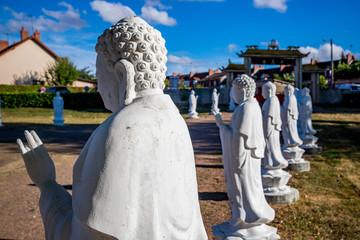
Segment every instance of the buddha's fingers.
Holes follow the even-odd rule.
[[[29,149],[34,149],[38,146],[37,145],[33,137],[28,130],[24,130],[26,131],[24,133],[28,143],[28,146],[31,148]]]
[[[35,141],[38,146],[43,144],[41,140],[38,136],[34,130],[30,131],[30,132],[33,137]]]
[[[26,154],[27,150],[26,150],[22,141],[20,140],[22,139],[17,139],[17,144],[19,148],[22,155]]]

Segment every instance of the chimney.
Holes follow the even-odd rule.
[[[9,42],[4,40],[0,40],[0,51],[1,51],[3,50],[9,46]]]
[[[315,65],[316,63],[315,59],[312,58],[311,61],[311,65]]]
[[[287,66],[285,65],[280,65],[280,71],[284,71],[282,70]]]
[[[255,74],[259,68],[259,66],[258,65],[254,65],[253,70]]]
[[[261,67],[260,65],[260,70],[264,70],[265,69],[263,64]]]
[[[353,59],[354,61],[358,61],[358,56],[355,56],[354,54]]]
[[[26,32],[23,26],[21,32],[20,30],[21,37],[21,41],[25,40],[27,37],[28,39],[29,33],[27,30]]]
[[[178,76],[182,76],[184,74],[180,73],[179,72]]]
[[[174,77],[178,75],[175,73],[173,73],[172,76],[174,76]]]
[[[209,69],[208,71],[208,75],[213,75],[213,69]]]
[[[352,56],[349,52],[346,56],[346,62],[349,64],[350,63],[352,59]]]
[[[217,69],[213,72],[215,73],[219,73],[219,70]]]
[[[34,34],[34,36],[39,42],[40,40],[40,33],[37,29]]]
[[[194,76],[194,72],[191,71],[190,74],[189,78],[190,76],[190,78]]]

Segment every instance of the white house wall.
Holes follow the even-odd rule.
[[[51,55],[34,41],[30,39],[12,49],[0,56],[0,84],[6,84],[10,85],[15,84],[32,84],[32,79],[34,78],[39,80],[43,80],[43,74],[48,65],[55,62],[55,58]]]

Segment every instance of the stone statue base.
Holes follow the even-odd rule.
[[[286,170],[292,170],[298,172],[310,171],[310,162],[303,159],[302,156],[305,152],[305,150],[300,148],[296,146],[297,147],[289,147],[285,149],[282,150],[282,153],[284,157],[288,162],[289,164]]]
[[[322,150],[323,149],[316,144],[318,138],[312,135],[307,135],[305,136],[301,136],[303,143],[300,147],[301,148],[305,150],[305,153],[310,154],[320,154]]]
[[[194,113],[190,113],[188,114],[190,119],[198,119],[199,117],[198,118],[198,113],[196,112]]]
[[[59,119],[55,119],[53,120],[54,126],[65,126],[64,121],[64,120]]]
[[[285,204],[283,205],[293,204],[298,200],[299,196],[299,192],[297,189],[289,187],[290,188],[285,191],[277,192],[278,193],[274,192],[264,193],[266,199],[268,203],[275,204]]]
[[[284,170],[289,170],[297,172],[303,172],[310,171],[310,162],[308,161],[302,160],[304,161],[298,162],[294,162],[290,163],[289,161],[289,164],[287,168]]]
[[[229,229],[228,225],[228,221],[217,226],[212,227],[215,240],[276,240],[280,239],[280,236],[276,233],[277,229],[264,224],[254,226],[247,228],[240,229],[234,232],[233,229]]]
[[[290,187],[286,185],[289,180],[292,176],[292,175],[285,171],[281,169],[262,169],[262,178],[264,193],[266,199],[268,203],[277,204],[291,204],[297,201],[299,196],[298,190]]]
[[[220,109],[211,109],[210,115],[216,115],[217,112],[220,112]]]

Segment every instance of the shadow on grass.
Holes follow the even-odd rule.
[[[202,200],[221,201],[229,200],[226,192],[199,192],[199,199]]]
[[[219,169],[223,168],[223,165],[210,165],[196,164],[196,168],[204,168],[215,169]]]
[[[72,190],[72,185],[61,185],[67,190]],[[37,186],[34,184],[27,184],[30,186]]]
[[[321,120],[312,120],[313,123],[326,123],[341,124],[355,124],[360,125],[360,122],[346,121],[337,121]]]

